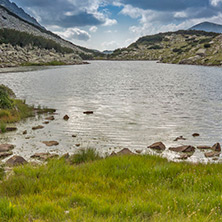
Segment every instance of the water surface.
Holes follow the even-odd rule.
[[[132,150],[143,150],[143,152],[152,152],[146,147],[154,142],[163,141],[167,146],[188,145],[212,145],[217,142],[222,142],[222,68],[212,67],[177,65],[161,64],[154,62],[139,61],[129,62],[94,61],[89,65],[82,65],[55,67],[38,70],[2,73],[0,75],[0,83],[7,85],[12,88],[18,97],[26,100],[27,104],[32,104],[56,108],[58,113],[53,121],[42,130],[32,131],[31,127],[40,124],[44,121],[44,116],[18,123],[18,132],[0,135],[0,143],[9,142],[16,145],[15,154],[23,155],[28,159],[33,153],[38,152],[74,153],[78,148],[74,144],[80,144],[80,148],[92,147],[97,149],[102,153],[110,153],[126,147]],[[203,152],[197,151],[190,161],[206,161]],[[61,144],[56,147],[47,147],[40,141],[56,140]],[[173,152],[165,151],[163,155],[172,160],[176,157]],[[175,142],[174,138],[182,135],[188,140]],[[92,110],[95,114],[86,116],[82,113],[87,110]],[[61,118],[67,113],[71,118],[66,122]],[[192,134],[197,132],[201,135],[197,138],[193,138]],[[28,135],[21,135],[26,128]],[[77,137],[73,138],[74,133]]]

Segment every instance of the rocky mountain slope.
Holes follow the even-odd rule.
[[[43,64],[43,62],[46,64],[61,64],[77,64],[81,63],[82,59],[89,59],[93,58],[96,53],[92,50],[81,47],[73,44],[63,39],[57,35],[49,31],[37,24],[34,24],[31,22],[19,17],[18,15],[14,13],[4,6],[0,5],[0,67],[11,66],[16,66],[24,64]],[[0,0],[1,1],[8,1],[6,0]],[[25,49],[21,50],[20,48]]]
[[[107,56],[108,59],[115,60],[158,60],[164,63],[185,64],[208,65],[215,65],[222,66],[222,35],[215,33],[205,32],[201,31],[185,30],[187,31],[180,30],[182,31],[162,33],[154,35],[142,37],[128,47],[126,48],[114,50],[113,54]]]
[[[18,7],[15,3],[11,2],[8,0],[0,0],[0,5],[8,9],[8,10],[24,20],[29,22],[30,23],[31,23],[42,28],[45,28],[39,24],[36,20],[36,19],[27,14],[23,9]]]
[[[190,28],[189,30],[198,30],[202,31],[211,32],[222,33],[222,25],[217,24],[209,22],[202,22],[204,23],[200,23]]]

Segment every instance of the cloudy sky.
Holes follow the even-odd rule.
[[[64,38],[76,44],[90,48],[101,50],[109,49],[110,50],[127,46],[140,37],[149,34],[168,31],[174,31],[180,29],[186,29],[199,22],[208,21],[214,22],[222,24],[222,0],[10,0],[24,9],[28,13],[36,18],[40,24]]]

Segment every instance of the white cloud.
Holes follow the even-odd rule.
[[[210,0],[211,5],[214,6],[218,6],[219,3],[222,3],[222,0]]]
[[[98,28],[96,26],[92,26],[89,30],[90,32],[94,32],[95,33],[96,32]]]
[[[113,19],[106,18],[108,19],[105,20],[105,24],[104,22],[103,26],[111,26],[117,24],[117,20]]]
[[[88,41],[91,37],[89,33],[83,30],[76,28],[69,28],[67,29],[63,32],[57,32],[55,33],[66,39],[71,41],[76,40]]]
[[[111,41],[109,42],[104,42],[102,43],[102,47],[105,49],[114,49],[118,47],[118,43],[115,41]]]

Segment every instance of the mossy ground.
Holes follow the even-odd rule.
[[[169,162],[165,159],[154,156],[133,156],[119,156],[96,160],[78,165],[72,165],[63,159],[57,160],[51,160],[48,164],[35,167],[30,165],[14,168],[14,175],[0,183],[0,221],[50,221],[54,222],[69,221],[122,221],[181,221],[199,221],[222,221],[222,165],[211,164],[205,165],[199,164],[177,163]]]

